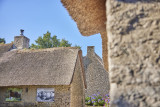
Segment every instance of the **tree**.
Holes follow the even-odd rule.
[[[39,36],[41,37],[38,37],[37,41],[36,39],[35,41],[37,45],[33,44],[32,43],[31,48],[40,49],[46,48],[59,47],[71,47],[71,45],[73,44],[69,43],[70,42],[64,39],[61,40],[56,37],[58,36],[55,35],[52,37],[50,32],[48,30],[47,33],[42,36],[44,37]],[[77,45],[73,46],[76,47],[80,48],[81,47]]]
[[[67,41],[68,40],[62,39],[60,42],[59,48],[60,47],[71,47],[72,44]]]
[[[5,44],[6,42],[4,38],[0,38],[0,44]]]

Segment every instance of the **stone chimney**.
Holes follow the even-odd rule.
[[[14,39],[14,45],[18,48],[16,49],[20,49],[29,48],[29,41],[31,40],[23,35],[24,30],[22,28],[20,31],[20,36],[15,36]]]
[[[90,57],[94,55],[95,55],[95,53],[94,46],[88,46],[87,49],[87,56]]]

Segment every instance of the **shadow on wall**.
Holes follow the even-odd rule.
[[[116,0],[120,2],[131,3],[135,3],[139,2],[148,3],[156,2],[160,2],[160,0]]]

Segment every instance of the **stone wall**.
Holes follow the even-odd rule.
[[[43,107],[69,107],[70,105],[69,106],[70,98],[70,86],[24,86],[22,87],[11,87],[14,88],[22,88],[22,101],[18,102],[7,102],[5,101],[7,88],[12,88],[10,87],[0,87],[0,107],[36,107],[34,106]],[[37,93],[37,88],[54,88],[55,92],[54,102],[38,102],[36,101]],[[28,91],[26,91],[26,88],[28,88]]]
[[[105,69],[103,65],[103,61],[102,60],[94,51],[94,46],[88,46],[87,49],[87,55],[84,57],[83,58],[84,65],[86,76],[87,88],[85,94],[87,96],[93,96],[91,95],[100,93],[103,96],[109,93],[109,87],[110,89],[109,82],[109,76],[108,76],[109,74]]]
[[[111,107],[160,107],[160,2],[151,0],[107,0],[106,7],[107,5],[107,32],[108,38],[109,62],[110,82],[111,84]]]
[[[82,68],[80,64],[80,60],[78,56],[75,68],[75,73],[74,71],[71,87],[71,102],[70,107],[84,107],[85,105],[85,91],[84,93],[85,89],[84,82],[82,71]]]

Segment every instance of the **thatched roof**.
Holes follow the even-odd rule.
[[[68,11],[71,16],[75,21],[76,22],[80,32],[81,32],[82,35],[87,36],[102,32],[106,31],[105,23],[107,19],[106,18],[106,11],[105,4],[106,0],[61,0],[61,1],[64,6]]]
[[[8,51],[12,48],[13,44],[14,43],[9,43],[11,44],[0,44],[0,58],[3,54],[4,53]]]
[[[77,58],[79,54],[80,50],[76,48],[48,48],[50,49],[34,50],[28,50],[30,49],[24,50],[14,50],[7,52],[1,57],[0,58],[0,86],[9,86],[38,85],[70,85],[74,71],[75,66]]]

